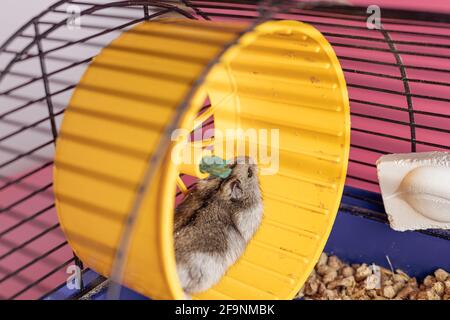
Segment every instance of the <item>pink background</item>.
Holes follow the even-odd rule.
[[[361,85],[403,93],[403,84],[400,80],[381,78],[376,76],[356,73],[351,70],[400,76],[398,67],[381,65],[368,62],[356,62],[348,59],[352,57],[390,63],[395,63],[395,57],[389,52],[381,51],[389,49],[384,42],[343,38],[338,36],[350,34],[375,39],[383,39],[383,35],[377,30],[371,31],[365,29],[365,21],[353,21],[339,19],[339,15],[324,14],[323,18],[300,17],[305,22],[336,23],[343,25],[364,27],[360,30],[341,28],[324,25],[315,25],[332,43],[344,69],[351,99],[352,121],[352,149],[347,184],[378,192],[376,173],[374,163],[382,153],[374,151],[368,151],[367,148],[378,149],[389,153],[410,151],[410,143],[386,137],[377,136],[369,133],[375,132],[409,139],[410,133],[406,100],[402,94],[384,93],[365,88],[357,88],[352,85]],[[15,185],[7,186],[2,181],[0,185],[0,202],[2,207],[0,217],[0,299],[9,297],[71,258],[71,250],[65,243],[63,233],[56,227],[57,219],[53,205],[51,166],[48,166]],[[438,36],[443,35],[450,36],[450,28],[437,28],[431,23],[425,23],[422,27],[396,25],[383,20],[384,27],[391,31],[392,40],[439,44],[440,47],[398,44],[397,50],[431,54],[450,55],[450,40]],[[416,123],[424,127],[416,129],[417,140],[426,143],[434,143],[446,145],[448,151],[450,140],[450,107],[448,101],[438,101],[421,97],[413,97],[414,109],[445,115],[446,119],[432,115],[415,114]],[[389,1],[362,0],[350,2],[363,5],[378,4],[385,6],[393,3],[397,7],[422,10],[450,11],[450,1]],[[37,286],[17,298],[36,298],[65,281],[67,276],[62,268]],[[401,54],[404,65],[424,66],[449,69],[449,59]],[[450,98],[448,87],[414,82],[410,83],[412,94],[430,96],[446,99]],[[407,68],[408,78],[450,83],[450,72],[435,72]],[[356,102],[356,99],[398,107],[397,111]],[[417,151],[439,150],[439,147],[417,144]],[[12,272],[29,265],[20,273],[8,279],[3,278]],[[5,232],[23,219],[30,220],[9,232]],[[407,35],[395,31],[416,31],[422,35]],[[372,118],[393,119],[397,123],[390,123]],[[363,47],[379,48],[380,51],[367,50]],[[43,192],[36,194],[31,191],[43,188]],[[348,48],[348,44],[361,46],[361,48]],[[12,251],[16,246],[24,246],[19,251]],[[448,132],[437,132],[434,128],[441,128]],[[56,246],[62,246],[53,252],[47,253]],[[34,264],[34,260],[44,255],[46,256]],[[299,17],[286,15],[287,20]],[[45,232],[50,226],[56,226],[51,231]],[[237,13],[233,10],[221,10],[225,12]],[[376,183],[368,183],[363,180],[369,180]],[[213,14],[215,10],[205,10]],[[34,217],[34,213],[44,212]],[[35,241],[26,242],[36,237]]]

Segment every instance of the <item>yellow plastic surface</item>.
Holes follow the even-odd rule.
[[[280,166],[277,175],[260,177],[264,201],[264,218],[261,226],[242,257],[216,286],[193,298],[210,299],[292,299],[302,286],[322,251],[332,227],[341,198],[348,162],[350,125],[348,95],[342,70],[330,45],[322,35],[310,25],[294,21],[265,22],[242,37],[238,44],[229,49],[208,75],[204,84],[192,100],[178,128],[192,128],[197,112],[208,94],[214,111],[215,128],[223,130],[233,128],[280,129]],[[146,164],[161,137],[163,128],[173,120],[175,110],[207,64],[223,46],[245,28],[246,24],[207,22],[188,20],[168,20],[143,23],[124,33],[101,52],[89,67],[78,86],[66,111],[57,144],[54,174],[56,205],[61,225],[72,248],[86,265],[105,276],[109,276],[125,216],[129,211]],[[124,282],[126,286],[155,299],[180,299],[184,298],[176,273],[172,234],[174,200],[178,169],[170,160],[170,152],[176,145],[172,142],[163,162],[152,182],[141,209],[128,253]]]

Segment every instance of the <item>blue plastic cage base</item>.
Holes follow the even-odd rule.
[[[378,194],[355,188],[346,187],[339,212],[336,219],[332,232],[325,248],[325,252],[336,255],[344,261],[350,263],[373,263],[390,269],[390,262],[395,270],[399,268],[411,276],[421,279],[439,267],[450,271],[450,230],[434,230],[398,232],[389,227],[381,196]],[[43,299],[77,299],[106,279],[91,270],[86,270],[83,274],[84,290],[69,290],[64,284]],[[122,289],[120,299],[135,299],[142,300],[147,298],[127,288]],[[102,300],[106,298],[106,290],[102,290],[91,297],[95,300]]]

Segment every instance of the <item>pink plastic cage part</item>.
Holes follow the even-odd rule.
[[[59,33],[65,26],[67,1],[60,1],[27,24],[0,47],[0,56],[7,62],[1,65],[0,92],[0,299],[32,299],[42,297],[67,280],[66,267],[76,261],[59,227],[55,212],[52,188],[52,159],[57,130],[68,100],[80,76],[96,53],[123,30],[152,16],[156,12],[180,5],[180,1],[69,1],[81,7],[84,20],[83,31],[67,37]],[[450,147],[450,20],[450,4],[446,1],[409,1],[407,9],[419,12],[399,11],[398,1],[355,1],[351,4],[359,7],[326,5],[293,10],[279,14],[275,18],[298,20],[312,24],[327,37],[337,54],[345,73],[350,97],[352,120],[352,140],[347,185],[375,192],[379,191],[374,162],[385,153],[439,150],[449,151]],[[190,18],[219,20],[247,20],[257,17],[257,1],[184,1],[183,10],[188,10]],[[381,29],[367,29],[366,5],[381,5]],[[186,181],[192,184],[193,178],[185,177]]]

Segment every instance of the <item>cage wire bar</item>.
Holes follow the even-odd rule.
[[[169,15],[202,20],[253,20],[260,16],[258,1],[59,1],[20,29],[0,47],[0,299],[22,299],[44,297],[67,279],[66,266],[76,263],[83,268],[81,263],[72,253],[59,227],[55,213],[51,174],[53,153],[59,125],[69,98],[83,72],[98,52],[121,32],[141,22]],[[352,140],[347,185],[378,193],[375,161],[380,155],[396,152],[408,152],[438,150],[450,151],[450,64],[450,16],[446,14],[383,9],[381,29],[368,30],[366,24],[366,7],[334,6],[327,3],[307,3],[305,7],[288,6],[273,14],[275,19],[296,19],[311,24],[321,31],[334,48],[344,70],[349,90],[352,121]],[[387,223],[381,198],[367,197],[354,193],[351,188],[345,188],[343,197],[365,201],[378,206],[379,211],[341,203],[342,211]],[[67,27],[68,5],[76,5],[81,9],[82,29],[68,37],[60,33]],[[449,231],[427,230],[422,233],[450,240]],[[214,125],[210,118],[202,126],[207,127]]]

